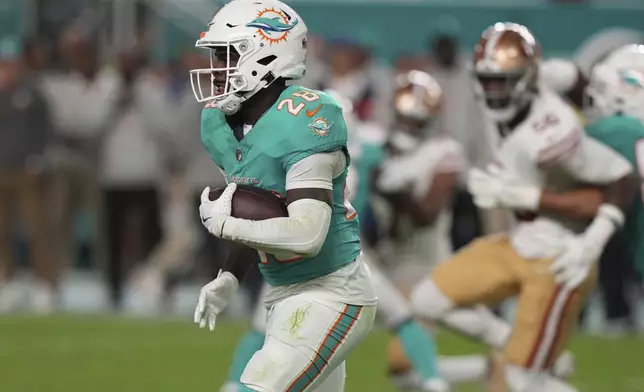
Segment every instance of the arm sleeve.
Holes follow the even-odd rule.
[[[444,154],[439,160],[436,165],[435,173],[459,173],[464,171],[467,167],[467,161],[463,149],[459,143],[449,140],[444,145]]]
[[[310,257],[315,256],[323,246],[330,224],[332,213],[331,207],[323,201],[312,199],[301,199],[289,204],[288,209],[289,217],[255,221],[232,218],[227,219],[223,228],[223,234],[224,238],[239,242],[258,250],[270,253],[287,253],[299,256]],[[319,188],[327,190],[332,190],[333,179],[343,172],[346,165],[346,157],[342,151],[311,155],[299,161],[287,172],[286,190],[308,188]]]
[[[559,162],[560,166],[569,172],[576,178],[584,182],[595,184],[603,184],[615,181],[631,173],[633,169],[631,165],[627,160],[607,146],[602,143],[583,134],[582,134],[574,147],[570,149],[560,157]]]
[[[318,188],[332,190],[333,186],[332,180],[342,173],[346,167],[346,157],[343,151],[337,150],[332,152],[315,154],[303,159],[292,166],[287,174],[286,183],[286,190],[308,188]]]

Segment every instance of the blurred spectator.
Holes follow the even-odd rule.
[[[136,266],[141,264],[162,239],[162,218],[161,213],[162,195],[161,188],[173,163],[172,149],[176,147],[164,123],[172,107],[159,99],[165,90],[163,81],[144,69],[144,58],[140,50],[134,49],[119,55],[118,69],[120,76],[119,98],[110,125],[106,130],[102,151],[101,174],[108,247],[108,281],[114,308],[120,308],[123,291],[123,282],[127,274]]]
[[[304,77],[296,82],[298,84],[306,87],[315,89],[323,85],[323,79],[327,76],[328,70],[328,66],[325,57],[327,50],[326,42],[323,37],[312,35],[310,31],[307,40],[307,49],[306,64],[307,70]]]
[[[152,252],[145,265],[131,282],[138,291],[148,311],[159,311],[163,305],[168,303],[165,297],[180,277],[197,267],[206,266],[207,270],[200,275],[207,277],[215,275],[218,270],[217,261],[222,259],[217,253],[217,239],[211,236],[202,227],[198,212],[200,194],[206,186],[216,187],[225,183],[223,178],[201,144],[200,129],[200,114],[203,104],[196,101],[191,88],[189,73],[190,69],[205,68],[209,66],[208,58],[191,49],[182,52],[179,59],[171,62],[169,67],[156,70],[157,92],[146,100],[146,119],[153,120],[156,124],[150,126],[160,131],[158,135],[165,135],[168,142],[166,152],[173,161],[173,168],[170,179],[165,183],[164,218],[164,239]],[[191,263],[187,261],[196,259],[205,263]],[[199,249],[198,243],[204,243],[204,247]]]
[[[175,98],[181,102],[182,111],[177,113],[175,127],[177,131],[181,132],[182,144],[187,190],[190,202],[190,214],[193,226],[197,228],[202,246],[197,254],[198,264],[206,267],[208,277],[216,274],[220,266],[216,264],[222,257],[218,244],[218,240],[203,229],[198,212],[201,193],[206,186],[213,188],[225,186],[225,179],[220,172],[201,143],[201,133],[200,114],[203,104],[196,101],[191,88],[189,78],[190,69],[209,68],[208,59],[192,51],[187,51],[182,54],[180,61],[173,74],[177,90],[181,93]]]
[[[429,47],[429,72],[438,82],[442,89],[444,96],[444,101],[441,120],[442,128],[465,147],[468,160],[472,166],[480,166],[488,161],[490,152],[486,145],[487,141],[480,108],[475,99],[473,92],[473,87],[469,65],[471,58],[469,49],[462,53],[459,41],[460,27],[457,21],[451,17],[443,16],[435,23],[435,30],[430,38]]]
[[[435,77],[442,89],[444,98],[441,113],[441,128],[451,137],[458,141],[464,148],[467,159],[472,166],[481,166],[487,163],[489,153],[482,114],[474,98],[468,65],[470,55],[461,55],[458,38],[460,28],[457,21],[452,17],[445,16],[438,19],[434,25],[436,30],[430,40],[430,60],[429,73]],[[455,195],[453,207],[452,242],[455,250],[463,246],[481,234],[481,226],[477,209],[474,204],[471,197],[462,185]]]
[[[96,46],[91,39],[76,28],[72,27],[64,32],[59,41],[59,50],[65,65],[63,72],[49,75],[43,79],[43,87],[52,108],[52,114],[56,127],[56,145],[50,157],[55,170],[55,180],[54,184],[56,221],[58,225],[57,232],[58,255],[61,265],[69,264],[76,254],[72,250],[76,250],[72,238],[74,219],[81,213],[87,215],[89,220],[95,223],[99,221],[98,159],[100,147],[106,132],[114,121],[114,114],[118,97],[119,83],[118,75],[112,69],[100,65]],[[101,242],[95,239],[95,247],[100,251]]]
[[[616,233],[606,246],[600,260],[599,267],[599,281],[603,296],[606,321],[605,332],[618,336],[633,331],[636,327],[633,311],[633,296],[637,282],[637,276],[632,256],[629,252],[630,248],[627,243],[627,238],[622,231]]]
[[[49,55],[49,50],[45,43],[39,37],[34,37],[25,41],[23,49],[24,53],[23,54],[24,59],[23,66],[23,71],[27,76],[38,80],[48,65]]]
[[[198,212],[198,208],[200,204],[200,196],[204,188],[208,185],[212,189],[225,185],[225,179],[220,172],[201,143],[200,128],[200,114],[203,104],[197,103],[187,78],[191,69],[208,68],[208,59],[197,54],[193,51],[186,51],[180,59],[180,66],[174,74],[179,75],[177,79],[184,80],[184,88],[181,97],[183,112],[176,112],[176,129],[180,130],[183,140],[187,188],[190,196],[190,211],[193,225],[198,233],[200,245],[197,254],[197,270],[203,272],[199,276],[214,278],[222,265],[218,264],[223,261],[226,255],[221,252],[227,249],[221,246],[221,240],[211,235],[203,227]],[[248,294],[252,306],[258,297],[261,286],[261,277],[258,270],[254,265],[242,282],[242,286]]]
[[[427,68],[427,59],[423,57],[416,55],[410,54],[398,56],[394,65],[395,70],[397,74],[407,72],[414,70],[422,70]]]
[[[19,301],[20,291],[17,283],[11,281],[14,264],[12,248],[12,239],[17,227],[16,223],[22,223],[29,245],[29,253],[35,272],[36,282],[29,290],[33,310],[41,312],[48,312],[54,309],[56,300],[55,293],[58,275],[55,260],[51,257],[50,248],[52,244],[43,170],[43,153],[53,133],[47,104],[29,74],[29,52],[25,53],[22,63],[18,57],[18,41],[6,35],[0,42],[0,307],[0,311],[11,310]]]
[[[364,121],[375,121],[383,126],[391,124],[391,104],[393,87],[392,76],[389,68],[383,66],[372,59],[370,50],[365,40],[361,41],[347,38],[339,38],[331,41],[330,48],[330,61],[329,74],[317,88],[322,90],[329,89],[333,90],[353,103],[354,110],[359,120]]]

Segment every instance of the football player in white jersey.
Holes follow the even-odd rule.
[[[631,165],[611,149],[587,137],[576,113],[559,95],[538,83],[540,46],[527,27],[512,23],[497,23],[486,30],[475,48],[473,68],[476,79],[476,93],[481,99],[490,122],[496,158],[484,169],[471,168],[468,178],[468,188],[480,208],[504,207],[516,213],[517,223],[507,234],[484,237],[474,242],[434,269],[432,275],[415,287],[411,302],[417,312],[502,349],[506,363],[504,372],[506,385],[513,392],[556,391],[575,391],[574,387],[553,377],[549,372],[568,341],[581,307],[595,280],[595,263],[612,234],[624,223],[624,210],[630,206],[637,181],[633,178]],[[591,222],[552,212],[564,208],[546,196],[547,192],[562,192],[579,189],[588,183],[603,190],[603,200]],[[495,303],[514,296],[518,296],[518,307],[513,330],[499,330],[488,314],[482,314],[480,304]],[[589,199],[580,195],[578,204],[569,209],[581,208]]]
[[[436,265],[451,256],[452,250],[448,234],[451,222],[449,206],[455,185],[467,166],[461,146],[443,133],[437,121],[442,101],[441,88],[432,76],[422,71],[414,70],[399,75],[396,80],[395,103],[397,126],[392,132],[389,143],[388,156],[377,179],[377,187],[390,203],[392,220],[390,234],[390,246],[385,248],[383,256],[396,260],[395,265],[401,273],[401,284],[405,285],[415,276],[424,276]],[[441,376],[451,384],[483,380],[491,370],[487,358],[481,355],[465,355],[461,356],[439,356],[438,366]],[[402,388],[418,386],[418,370],[409,359],[408,349],[400,338],[393,338],[389,347],[389,371],[395,384]],[[386,303],[396,304],[396,297],[383,292],[380,296],[380,309],[387,308]],[[491,322],[496,324],[496,331],[510,330],[509,324],[497,319],[489,312]]]
[[[436,123],[441,104],[441,89],[435,79],[425,72],[414,70],[397,76],[394,103],[396,118],[396,127],[389,139],[388,157],[382,165],[377,181],[378,191],[388,199],[394,211],[392,225],[393,229],[392,254],[396,255],[397,264],[420,264],[425,272],[430,265],[434,265],[448,257],[451,253],[449,234],[451,218],[448,208],[456,185],[461,174],[466,168],[465,156],[460,144],[442,133]]]
[[[433,77],[423,71],[413,70],[397,76],[394,97],[394,107],[396,118],[396,128],[390,133],[386,158],[381,166],[376,182],[377,191],[384,196],[391,211],[389,245],[381,254],[384,259],[396,261],[392,263],[400,273],[398,282],[404,287],[406,283],[414,283],[412,276],[425,276],[432,267],[452,254],[449,236],[451,217],[448,208],[456,185],[466,166],[464,154],[459,143],[442,134],[436,121],[441,108],[442,96],[441,88]],[[413,386],[418,374],[418,366],[412,366],[414,361],[412,357],[422,355],[402,335],[398,334],[393,337],[389,351],[389,371],[398,386]],[[451,382],[468,381],[477,378],[485,372],[486,360],[481,356],[465,357],[440,357],[439,364],[440,375]],[[408,308],[399,293],[380,292],[379,310]],[[388,283],[392,291],[394,286]]]

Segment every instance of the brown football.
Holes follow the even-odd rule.
[[[232,216],[243,219],[254,220],[262,220],[280,217],[288,217],[288,212],[286,202],[280,195],[269,190],[249,185],[244,185],[238,184],[235,192],[233,196],[232,207]],[[225,189],[225,187],[210,190],[209,197],[210,200],[217,200]]]

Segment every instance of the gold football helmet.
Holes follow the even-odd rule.
[[[396,79],[396,88],[394,96],[394,106],[396,115],[400,118],[413,120],[424,125],[438,114],[441,104],[441,88],[433,77],[423,71],[413,70],[398,75]]]
[[[396,129],[391,136],[390,141],[398,150],[409,150],[417,147],[420,140],[431,127],[440,110],[442,98],[441,88],[435,79],[427,73],[416,70],[398,74],[395,81],[394,104],[394,110],[396,117]]]
[[[513,118],[517,112],[528,104],[536,91],[539,64],[541,59],[541,52],[540,45],[532,34],[525,26],[513,23],[505,22],[492,25],[484,31],[479,42],[475,47],[473,65],[473,70],[475,77],[475,92],[478,98],[484,101],[487,114],[498,122],[506,122]]]

